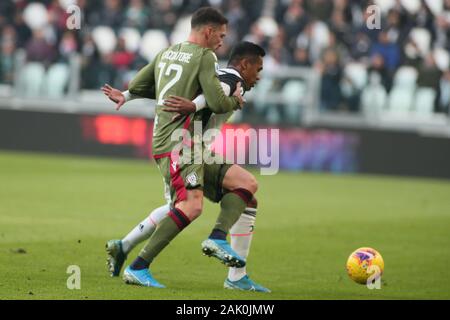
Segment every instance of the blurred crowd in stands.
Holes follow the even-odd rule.
[[[135,73],[149,61],[158,50],[174,42],[182,41],[189,31],[189,15],[201,6],[210,5],[221,9],[229,20],[229,31],[224,45],[218,52],[219,58],[225,60],[233,44],[242,39],[255,42],[266,48],[265,69],[269,73],[282,65],[313,68],[321,74],[320,108],[324,110],[339,110],[360,111],[364,90],[369,86],[378,87],[385,96],[383,104],[402,83],[401,75],[396,78],[399,70],[406,67],[410,71],[403,74],[416,78],[413,85],[418,88],[432,89],[433,112],[447,112],[450,101],[450,80],[449,63],[450,37],[450,0],[206,0],[46,0],[42,1],[0,0],[0,83],[12,84],[14,77],[14,56],[17,49],[25,49],[27,62],[39,62],[47,68],[54,64],[68,64],[72,55],[78,53],[82,58],[81,89],[97,89],[105,82],[124,89]],[[81,30],[68,30],[66,24],[69,14],[65,10],[69,4],[75,4],[82,10]],[[374,3],[379,5],[381,16],[381,29],[368,28],[367,22],[374,12],[365,10]],[[406,91],[396,96],[401,101]]]

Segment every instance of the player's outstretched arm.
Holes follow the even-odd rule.
[[[137,95],[135,95],[131,94],[128,90],[123,92],[117,89],[112,87],[108,84],[105,84],[102,88],[103,93],[112,101],[116,103],[116,110],[118,110],[126,103],[132,100],[138,99],[142,99],[145,98]]]
[[[211,51],[207,51],[203,57],[200,67],[199,74],[199,80],[201,88],[205,97],[206,102],[210,109],[215,113],[227,113],[243,106],[244,101],[241,92],[237,93],[231,97],[229,97],[225,94],[220,82],[215,72],[216,59],[214,55]]]
[[[125,104],[126,100],[125,96],[124,95],[121,91],[116,89],[112,87],[108,84],[105,84],[101,89],[106,96],[112,101],[117,104],[116,105],[116,110],[118,110]]]
[[[142,97],[152,99],[156,99],[155,86],[155,74],[154,74],[156,62],[159,60],[159,54],[152,62],[140,70],[130,83],[129,86],[129,91],[132,95],[136,95]]]

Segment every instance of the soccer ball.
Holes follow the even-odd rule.
[[[374,249],[367,247],[362,247],[353,252],[348,258],[346,266],[347,272],[350,278],[354,281],[360,284],[366,284],[370,276],[372,281],[376,280],[381,277],[384,271],[384,262],[382,257],[379,252]]]

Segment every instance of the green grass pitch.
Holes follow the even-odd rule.
[[[110,278],[106,271],[104,245],[106,240],[121,237],[148,215],[151,209],[163,204],[161,177],[153,164],[143,161],[104,159],[24,153],[0,152],[0,299],[280,299],[450,299],[450,182],[436,180],[352,175],[307,174],[281,173],[275,176],[259,176],[259,210],[252,250],[248,262],[248,270],[253,279],[274,290],[271,294],[231,291],[222,288],[227,271],[218,261],[202,256],[199,243],[209,234],[218,212],[218,206],[206,202],[203,215],[172,242],[155,261],[151,268],[155,277],[168,287],[161,290],[125,285],[120,278]],[[363,246],[370,246],[380,251],[385,261],[385,271],[381,290],[370,290],[351,281],[345,271],[345,261],[353,250]],[[81,267],[81,290],[67,290],[67,268],[70,264]]]

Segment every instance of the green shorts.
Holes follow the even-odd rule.
[[[204,191],[204,196],[212,202],[220,202],[223,196],[223,180],[228,170],[233,164],[179,164],[168,156],[155,159],[160,171],[163,175],[165,187],[165,198],[171,205],[175,205],[177,202],[184,201],[186,197],[187,190],[199,189]]]
[[[157,158],[155,160],[163,177],[167,192],[166,199],[170,194],[171,205],[174,205],[178,202],[186,200],[187,196],[187,190],[199,189],[202,190],[204,186],[204,164],[179,164],[178,161],[174,161],[170,156]]]
[[[204,164],[204,196],[208,199],[213,202],[220,202],[223,196],[223,180],[228,170],[233,164]]]

